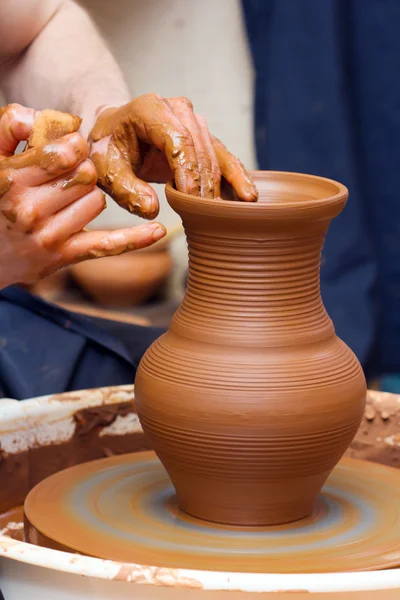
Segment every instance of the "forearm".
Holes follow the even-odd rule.
[[[50,108],[71,112],[83,117],[82,133],[87,134],[93,125],[96,109],[104,104],[117,105],[129,102],[130,94],[122,74],[114,58],[87,13],[71,0],[63,2],[58,2],[54,13],[29,46],[18,56],[8,62],[3,74],[2,85],[8,102],[16,102],[39,109]]]

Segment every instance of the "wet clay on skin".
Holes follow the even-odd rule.
[[[4,195],[11,188],[13,181],[9,171],[26,167],[37,166],[42,168],[52,174],[53,165],[58,162],[59,155],[57,149],[52,146],[51,142],[71,133],[78,131],[81,124],[81,119],[68,113],[50,110],[43,110],[37,114],[32,129],[31,134],[27,142],[24,152],[10,157],[5,157],[0,160],[0,197]],[[2,210],[2,213],[13,225],[16,221],[16,212],[13,208]],[[0,110],[0,119],[7,108],[3,106]],[[57,175],[61,174],[59,166],[57,164]],[[69,170],[70,166],[66,166],[65,170]]]
[[[194,114],[191,102],[185,98],[163,98],[155,94],[149,94],[140,97],[121,107],[106,108],[100,113],[90,136],[92,144],[92,159],[98,171],[100,187],[112,196],[122,207],[145,218],[152,219],[158,214],[158,200],[145,181],[163,183],[174,177],[177,189],[200,197],[211,198],[219,196],[221,175],[235,185],[238,198],[248,201],[256,201],[257,190],[251,178],[238,159],[231,154],[220,141],[209,134],[204,118]]]
[[[2,158],[0,162],[0,172],[3,172],[10,168],[16,169],[33,166],[39,166],[51,173],[52,166],[59,158],[58,153],[51,143],[66,135],[77,132],[81,124],[81,119],[68,113],[50,110],[43,110],[36,116],[31,134],[26,145],[25,151],[19,154],[8,157]],[[0,111],[0,118],[5,109],[3,107]],[[66,170],[70,169],[70,165],[66,165]]]
[[[169,475],[176,490],[179,504],[184,511],[201,519],[233,525],[271,525],[299,520],[311,514],[317,496],[331,471],[348,447],[359,426],[364,410],[366,386],[362,370],[354,354],[336,335],[321,299],[319,275],[321,249],[330,221],[345,207],[347,189],[335,182],[315,177],[288,173],[260,172],[254,174],[261,200],[256,204],[199,199],[167,186],[168,202],[183,219],[189,246],[189,275],[187,293],[166,334],[157,340],[146,353],[137,372],[135,387],[138,414],[143,428]]]
[[[79,131],[82,121],[80,117],[67,113],[47,109],[42,111],[36,116],[32,131],[27,143],[26,150],[33,148],[43,148],[50,143],[67,135]],[[93,183],[93,175],[85,171],[80,171],[69,178],[67,178],[60,184],[64,190],[77,185],[88,185]]]
[[[27,149],[37,147],[42,147],[47,144],[68,134],[73,133],[78,131],[82,123],[82,119],[69,113],[65,113],[49,109],[47,109],[38,113],[35,119],[32,131],[27,143]]]

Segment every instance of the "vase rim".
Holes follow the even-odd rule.
[[[318,176],[292,172],[278,171],[250,171],[259,191],[259,198],[257,202],[250,202],[198,197],[177,190],[171,181],[166,184],[166,194],[170,204],[178,213],[183,212],[207,214],[211,216],[223,215],[228,217],[251,218],[259,218],[263,216],[274,217],[286,217],[301,218],[313,216],[331,218],[337,215],[344,208],[348,195],[348,190],[344,185],[334,180]]]

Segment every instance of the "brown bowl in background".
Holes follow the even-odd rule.
[[[83,262],[71,267],[71,276],[75,282],[87,296],[102,306],[115,307],[127,307],[141,304],[152,298],[160,291],[172,272],[173,263],[168,247],[158,249],[154,248],[131,252],[118,256],[109,257]]]

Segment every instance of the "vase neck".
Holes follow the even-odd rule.
[[[334,333],[333,325],[323,305],[320,292],[320,259],[323,242],[327,227],[327,222],[296,234],[291,231],[279,230],[261,231],[229,237],[215,232],[207,233],[187,230],[189,254],[189,274],[186,295],[171,324],[171,330],[184,336],[199,341],[237,345],[275,347],[309,343],[325,339]]]

